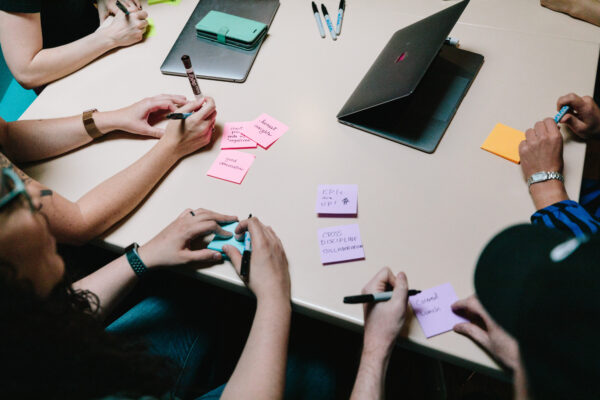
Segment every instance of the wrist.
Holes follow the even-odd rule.
[[[112,131],[119,129],[116,123],[115,124],[116,119],[112,112],[102,112],[98,111],[93,114],[94,121],[99,131],[104,135]]]
[[[105,52],[117,47],[117,43],[115,39],[111,36],[108,29],[103,27],[107,20],[106,18],[99,28],[93,33],[92,32],[94,42],[100,45],[101,49]]]
[[[289,296],[279,295],[275,295],[271,294],[266,296],[257,296],[257,308],[267,309],[271,312],[283,314],[291,314],[291,301]]]
[[[568,195],[563,182],[556,180],[550,180],[533,184],[529,188],[530,193],[535,205],[538,210],[564,200],[568,200]]]
[[[174,164],[183,157],[180,153],[178,145],[168,138],[167,137],[166,133],[164,136],[159,139],[154,148],[162,154],[167,159],[170,164]]]
[[[394,348],[395,340],[390,341],[388,340],[376,339],[374,340],[369,337],[368,334],[365,334],[363,345],[362,355],[361,357],[369,360],[375,363],[382,363],[387,364]]]
[[[150,242],[140,246],[137,250],[138,254],[140,258],[144,263],[148,269],[154,269],[160,266],[161,262],[154,252],[153,247]]]

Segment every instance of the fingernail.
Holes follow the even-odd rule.
[[[222,256],[221,255],[220,253],[214,253],[213,255],[213,259],[216,260],[220,260]]]

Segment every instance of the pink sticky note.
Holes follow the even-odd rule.
[[[318,234],[321,262],[327,264],[365,259],[363,246],[361,240],[358,223],[350,225],[346,225],[330,227],[319,229]]]
[[[244,136],[244,132],[250,122],[231,122],[229,123],[225,123],[223,130],[223,134],[221,142],[221,149],[241,149],[256,148],[257,144],[246,136]]]
[[[319,185],[318,188],[316,206],[316,213],[322,216],[356,216],[358,212],[358,185],[352,184],[350,185]]]
[[[233,150],[222,150],[221,152],[207,173],[207,175],[213,177],[236,183],[241,183],[250,167],[255,159],[254,155]]]
[[[272,117],[264,113],[255,120],[250,123],[244,134],[245,135],[260,145],[262,148],[267,149],[289,129],[286,125],[278,121]]]
[[[452,330],[454,325],[467,321],[452,312],[451,305],[459,299],[450,283],[446,283],[426,290],[424,290],[419,294],[409,297],[409,301],[418,320],[427,338]]]

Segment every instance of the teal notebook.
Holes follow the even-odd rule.
[[[223,239],[217,237],[210,242],[207,248],[211,250],[218,251],[222,253],[224,259],[228,259],[223,250],[223,245],[230,245],[236,247],[242,254],[244,250],[244,242],[236,240],[235,235],[235,230],[239,222],[235,222],[227,225],[222,226],[223,229],[230,232],[234,234],[231,238],[227,239]]]
[[[204,18],[195,25],[197,37],[244,49],[251,49],[257,46],[267,30],[267,25],[257,21],[217,11],[211,10]]]

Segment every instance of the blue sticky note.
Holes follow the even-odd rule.
[[[231,238],[227,239],[216,237],[210,242],[207,248],[211,250],[218,251],[222,253],[225,259],[227,259],[223,250],[223,245],[230,245],[236,247],[242,254],[244,250],[244,242],[236,240],[235,235],[235,229],[239,223],[238,222],[234,222],[221,227],[225,230],[231,232],[234,234]]]

